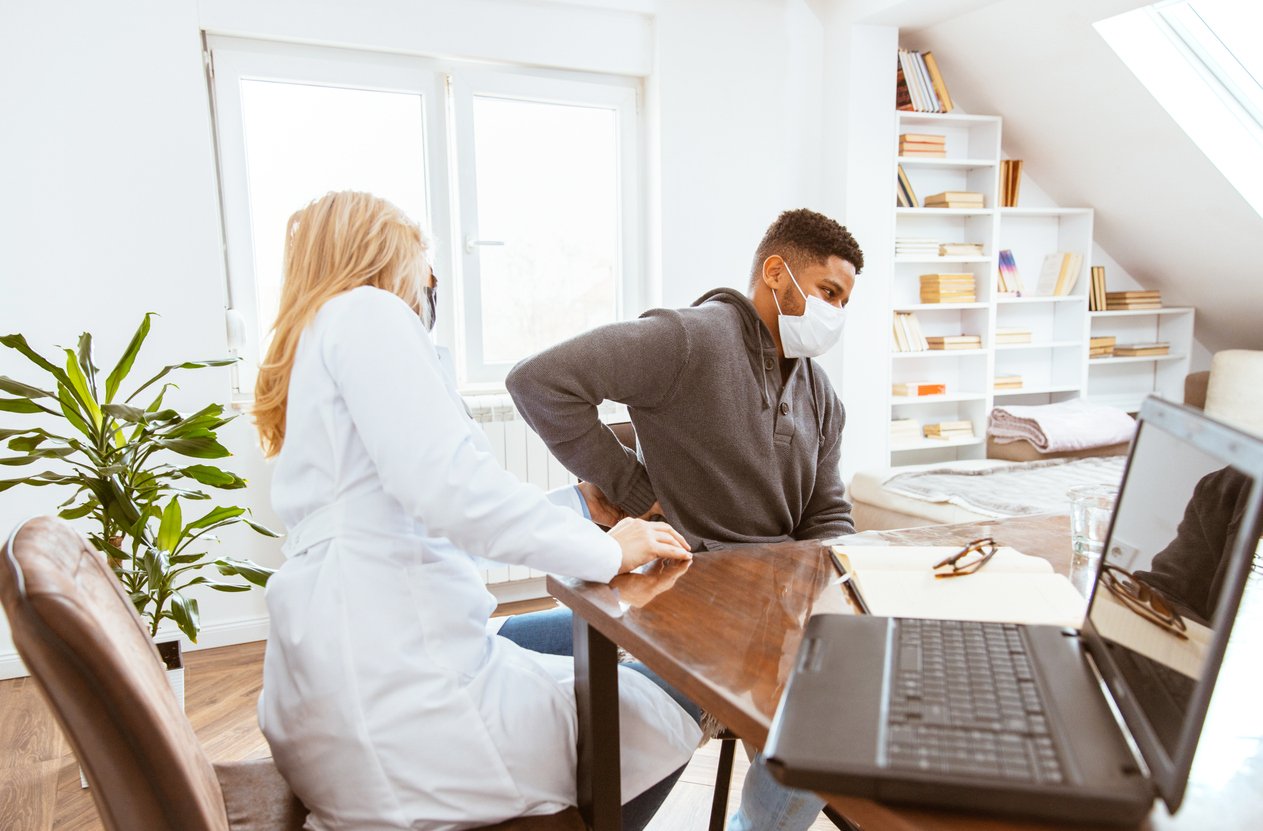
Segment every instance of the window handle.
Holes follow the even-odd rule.
[[[474,235],[470,234],[465,237],[465,249],[466,253],[473,253],[476,247],[483,246],[504,246],[505,242],[501,240],[491,240],[477,239]]]

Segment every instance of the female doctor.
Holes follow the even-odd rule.
[[[576,803],[576,721],[572,659],[532,652],[485,629],[496,602],[483,585],[474,556],[599,582],[658,558],[689,559],[683,539],[666,524],[626,520],[608,534],[502,469],[440,364],[428,332],[434,321],[435,282],[420,229],[393,205],[366,193],[330,193],[295,213],[288,223],[281,302],[272,341],[256,386],[255,420],[266,455],[277,457],[272,486],[273,506],[288,528],[285,565],[272,578],[266,596],[271,620],[258,717],[279,769],[308,809],[310,829],[461,829],[491,824],[511,817],[554,813]],[[651,816],[701,737],[693,718],[646,676],[626,670],[619,674],[624,815]]]

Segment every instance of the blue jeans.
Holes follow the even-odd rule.
[[[506,621],[498,634],[529,650],[547,654],[573,656],[573,627],[571,613],[567,608],[515,616]],[[639,831],[648,825],[685,769],[681,767],[622,806],[622,823],[625,831]],[[644,675],[670,695],[695,721],[700,723],[700,709],[667,684],[649,668],[638,662],[625,665]]]
[[[760,753],[753,762],[745,779],[740,807],[730,820],[729,831],[804,831],[811,826],[824,806],[823,800],[812,792],[788,788],[775,780],[768,770]],[[530,650],[551,654],[573,656],[573,629],[571,612],[563,607],[554,610],[511,617],[500,630],[501,635]],[[648,824],[682,772],[682,768],[623,806],[623,825],[630,831],[636,831]],[[627,666],[649,677],[700,723],[700,709],[643,664],[636,662]]]

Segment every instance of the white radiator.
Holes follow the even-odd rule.
[[[521,418],[508,394],[466,396],[465,400],[474,419],[480,423],[490,442],[495,455],[505,468],[522,480],[549,490],[579,481],[548,451],[542,440]],[[493,566],[483,569],[484,580],[502,603],[545,596],[544,572],[522,566]],[[627,421],[626,408],[607,401],[601,408],[601,417],[608,421]]]

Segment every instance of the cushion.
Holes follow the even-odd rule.
[[[1077,450],[1042,453],[1030,443],[1024,440],[1002,443],[997,442],[988,435],[986,449],[987,458],[1019,462],[1063,458],[1122,455],[1128,453],[1129,443],[1121,443]]]

